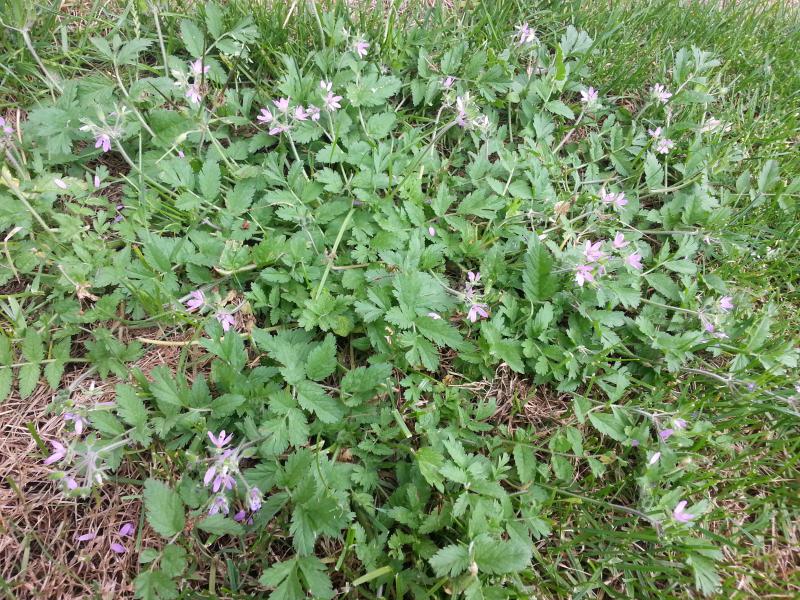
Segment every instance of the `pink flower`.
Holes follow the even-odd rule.
[[[476,285],[480,280],[481,276],[480,272],[474,273],[476,272],[468,271],[468,277],[469,285],[472,286]]]
[[[263,497],[262,493],[258,487],[252,487],[248,495],[248,501],[249,507],[252,512],[257,512],[261,508],[262,504]]]
[[[94,175],[93,181],[95,189],[100,188],[101,182],[99,175]]]
[[[660,138],[656,143],[655,148],[658,153],[666,155],[675,147],[675,143],[671,140],[666,138]]]
[[[74,425],[74,429],[76,434],[81,435],[83,431],[85,426],[89,424],[88,420],[84,417],[80,415],[68,412],[63,414],[63,419],[66,421],[72,421]]]
[[[95,148],[101,148],[104,153],[109,151],[111,148],[111,139],[108,134],[102,133],[96,138]]]
[[[202,307],[205,303],[205,296],[202,290],[195,290],[189,293],[189,299],[185,303],[186,308],[191,312],[196,310]]]
[[[342,107],[339,102],[343,97],[334,94],[333,92],[329,91],[323,101],[324,103],[324,108],[330,112],[333,112],[337,109]]]
[[[643,267],[641,262],[642,256],[639,252],[635,252],[625,257],[625,263],[629,266],[637,270],[642,270]]]
[[[308,114],[302,106],[299,105],[295,107],[293,115],[295,119],[302,121],[308,120]]]
[[[320,117],[320,109],[313,104],[309,104],[306,109],[306,113],[314,122],[319,121]]]
[[[444,89],[448,89],[448,90],[452,87],[456,80],[453,76],[447,76],[446,78],[442,79],[441,84]]]
[[[362,59],[366,56],[369,48],[369,44],[362,39],[360,39],[355,42],[354,46],[354,50],[357,55]]]
[[[66,455],[66,449],[64,445],[57,441],[51,441],[50,443],[54,450],[54,451],[48,458],[44,460],[44,465],[49,465],[59,461],[63,459]]]
[[[127,549],[121,544],[117,542],[114,542],[110,544],[110,549],[114,552],[118,554],[123,554],[127,552]]]
[[[9,135],[13,133],[13,129],[6,121],[3,117],[0,117],[0,128],[3,132],[4,134]]]
[[[203,481],[205,486],[208,486],[214,478],[216,474],[216,465],[211,465],[205,473]]]
[[[320,88],[326,92],[331,92],[332,90],[332,83],[331,81],[321,80],[320,83]]]
[[[191,73],[196,77],[202,75],[209,73],[210,66],[206,65],[203,65],[203,60],[199,58],[195,61],[189,63]]]
[[[223,494],[215,496],[209,509],[209,514],[212,515],[222,512],[224,514],[228,514],[229,508],[227,499]]]
[[[720,309],[726,312],[733,310],[734,304],[731,296],[723,296],[719,301],[719,305]]]
[[[77,536],[76,539],[79,542],[85,542],[90,541],[96,538],[98,533],[94,532],[90,532]]]
[[[489,318],[488,309],[488,305],[481,303],[472,303],[469,309],[467,318],[470,322],[474,323],[480,318]]]
[[[135,531],[135,527],[132,523],[128,522],[128,523],[123,524],[118,533],[121,537],[128,537],[132,536]]]
[[[267,124],[273,121],[274,117],[268,108],[262,108],[259,115],[257,117],[257,121],[261,123]]]
[[[658,462],[661,456],[661,452],[655,452],[649,460],[647,464],[651,466]]]
[[[674,433],[674,429],[668,428],[659,432],[659,437],[664,441],[668,440]]]
[[[243,522],[245,519],[246,515],[246,511],[244,510],[240,510],[234,515],[233,519],[237,522]]]
[[[222,327],[223,331],[226,332],[235,325],[235,319],[233,315],[226,312],[220,311],[215,314],[215,317]]]
[[[592,244],[591,241],[587,240],[584,247],[583,254],[587,261],[590,263],[598,262],[606,257],[606,253],[601,250],[602,240]]]
[[[581,287],[583,287],[584,283],[588,282],[590,283],[595,281],[593,271],[593,267],[590,265],[578,265],[576,268],[575,282]]]
[[[672,95],[662,84],[658,83],[651,88],[651,93],[657,100],[665,105],[672,96]]]
[[[648,133],[652,138],[656,139],[660,138],[662,133],[662,128],[660,127],[655,128],[657,129],[648,129]]]
[[[598,99],[599,95],[597,90],[590,86],[587,90],[580,90],[581,97],[581,101],[585,104],[591,104],[595,103]]]
[[[428,234],[432,237],[435,237],[436,235],[436,230],[433,226],[429,226],[428,230]]]
[[[624,192],[620,192],[616,193],[612,192],[606,192],[605,189],[600,189],[600,195],[601,201],[605,204],[613,204],[615,207],[620,209],[628,204],[628,201],[625,197]]]
[[[66,182],[59,178],[54,178],[53,183],[59,188],[63,190],[67,190],[68,186]]]
[[[612,242],[612,247],[617,250],[623,249],[628,246],[630,242],[626,241],[623,234],[621,232],[617,232]]]
[[[202,95],[200,91],[199,85],[193,84],[188,86],[185,96],[191,103],[196,104],[200,104],[202,99]]]
[[[276,123],[270,128],[269,133],[271,135],[278,135],[291,129],[289,125]]]
[[[687,506],[687,501],[680,501],[677,505],[673,511],[673,518],[677,521],[681,523],[687,523],[694,519],[696,516],[685,511],[685,507]]]
[[[721,121],[713,117],[709,117],[700,128],[700,131],[704,133],[714,132],[720,130],[721,128],[723,132],[730,131],[732,125],[728,124],[724,125]]]
[[[273,103],[281,113],[287,113],[289,109],[290,98],[281,98],[278,100],[274,100]]]
[[[216,437],[212,432],[208,431],[207,434],[213,445],[219,449],[221,449],[233,440],[233,433],[229,433],[226,438],[226,431],[222,430]]]
[[[515,27],[516,31],[516,36],[518,39],[518,45],[524,45],[532,43],[537,39],[535,34],[535,30],[529,27],[528,23],[526,22]]]
[[[640,445],[640,441],[637,439],[631,439],[630,443],[632,447],[637,447]]]
[[[687,425],[687,423],[684,419],[680,418],[678,418],[673,420],[673,424],[676,429],[681,430],[685,429]]]
[[[700,320],[704,330],[708,333],[714,333],[715,329],[713,324],[704,314],[700,314]]]
[[[212,488],[215,493],[222,489],[232,490],[235,484],[235,480],[230,474],[226,472],[222,472],[217,475],[214,479],[213,483]]]

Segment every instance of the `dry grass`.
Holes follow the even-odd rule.
[[[551,428],[556,428],[560,426],[565,415],[570,414],[570,395],[560,394],[548,386],[535,386],[525,377],[511,370],[504,362],[496,370],[494,379],[489,385],[484,397],[496,399],[497,408],[491,419],[496,424],[505,424],[510,433],[518,427],[534,427],[543,435],[547,435]]]
[[[78,598],[132,598],[132,581],[137,571],[135,550],[146,545],[149,537],[156,541],[156,536],[143,525],[139,485],[110,481],[86,499],[67,498],[49,478],[51,469],[43,464],[45,450],[39,447],[29,428],[34,429],[42,440],[62,439],[71,434],[64,430],[63,419],[47,410],[55,393],[46,385],[42,385],[25,401],[14,395],[3,405],[0,420],[4,434],[0,439],[0,474],[5,484],[0,490],[0,575],[12,590],[15,598],[71,599]],[[111,377],[105,381],[93,380],[91,371],[83,370],[66,374],[62,381],[62,389],[72,389],[71,399],[78,405],[86,406],[113,399],[117,378]],[[159,346],[148,350],[134,366],[147,373],[157,365],[176,366],[181,350],[179,346]],[[136,537],[121,540],[130,550],[121,556],[109,549],[121,525],[132,521],[137,529]],[[140,480],[144,474],[135,472],[131,464],[122,464],[116,479]],[[75,538],[86,533],[97,533],[97,538],[81,543]],[[172,341],[183,339],[181,334],[172,336]]]

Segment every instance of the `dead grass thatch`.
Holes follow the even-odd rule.
[[[0,412],[0,424],[4,433],[0,438],[0,476],[5,484],[0,489],[0,575],[17,598],[75,599],[80,598],[127,598],[133,596],[132,580],[137,574],[136,549],[150,545],[147,538],[155,535],[143,525],[139,486],[119,481],[142,480],[147,474],[135,470],[133,465],[124,463],[117,473],[117,481],[109,482],[86,499],[67,498],[49,478],[51,469],[42,463],[47,449],[40,448],[31,433],[33,429],[44,442],[68,436],[62,417],[47,410],[55,393],[46,385],[42,385],[26,400],[14,395],[4,403]],[[114,377],[101,381],[88,369],[65,374],[60,389],[70,391],[72,399],[78,406],[113,400],[115,386],[120,380]],[[147,373],[157,365],[176,366],[181,350],[181,346],[157,346],[148,350],[134,366]],[[136,537],[121,540],[117,536],[120,526],[128,521],[136,526]],[[120,541],[130,550],[123,555],[112,552],[110,543]],[[94,540],[79,542],[77,536],[96,533]],[[173,341],[184,336],[172,335]]]

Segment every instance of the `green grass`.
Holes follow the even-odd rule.
[[[586,1],[538,3],[502,0],[468,3],[466,9],[397,3],[385,11],[370,9],[368,2],[353,14],[353,27],[382,42],[384,63],[408,51],[406,30],[422,19],[428,41],[451,45],[455,36],[499,54],[506,48],[513,25],[528,20],[545,40],[556,41],[570,24],[588,32],[596,42],[586,65],[596,86],[604,93],[639,102],[651,84],[667,79],[665,70],[681,47],[696,46],[723,60],[714,83],[726,90],[716,105],[714,116],[733,126],[728,137],[740,149],[741,167],[756,179],[767,160],[778,160],[782,180],[775,192],[800,178],[800,110],[800,13],[787,3],[748,1],[727,3],[619,2]],[[796,410],[778,410],[767,395],[734,393],[724,382],[688,374],[662,381],[656,389],[641,386],[640,407],[649,410],[666,402],[686,414],[704,415],[714,426],[678,469],[690,474],[692,492],[714,499],[708,521],[715,524],[703,533],[723,550],[721,597],[792,596],[800,583],[786,580],[786,561],[796,561],[799,511],[796,488],[800,450]],[[613,506],[628,505],[648,483],[631,481],[620,464],[614,466],[616,481],[590,488],[556,491],[553,533],[536,546],[533,563],[541,578],[533,584],[543,596],[659,598],[693,596],[691,577],[681,565],[662,554],[658,534]],[[800,327],[800,255],[799,186],[793,192],[754,198],[742,195],[734,201],[736,216],[727,251],[718,253],[714,271],[761,307],[772,304],[777,312],[772,337],[789,341]],[[156,36],[148,3],[131,1],[118,12],[98,1],[78,18],[58,16],[50,6],[40,6],[30,37],[47,68],[65,79],[94,75],[97,51],[89,40],[93,35]],[[230,5],[253,18],[261,39],[249,63],[236,66],[240,82],[264,91],[284,69],[279,57],[288,53],[302,65],[310,48],[319,48],[318,26],[312,3],[252,2],[234,0]],[[29,109],[52,98],[48,83],[17,35],[0,36],[0,110]],[[168,54],[180,51],[179,22],[186,10],[180,3],[159,10],[161,32]],[[22,300],[24,312],[34,316],[45,304]],[[5,310],[4,328],[9,332],[19,325]],[[348,7],[337,2],[334,15],[349,16]],[[144,72],[159,72],[158,51],[155,66],[138,67]],[[590,450],[604,456],[608,449],[599,443]],[[169,215],[163,214],[163,232],[169,229]],[[561,424],[578,424],[570,413]],[[547,454],[547,439],[537,441]],[[769,375],[754,383],[768,385]]]

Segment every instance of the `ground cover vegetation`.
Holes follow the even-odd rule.
[[[19,0],[3,5],[0,49],[0,229],[2,233],[0,387],[5,422],[1,589],[10,597],[96,597],[437,598],[792,596],[797,593],[798,348],[796,335],[798,198],[796,12],[780,5],[541,3],[392,4],[246,3],[35,5]]]

